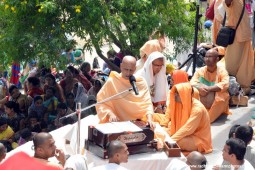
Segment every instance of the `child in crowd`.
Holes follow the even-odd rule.
[[[66,99],[66,103],[68,108],[69,108],[73,111],[77,110],[76,109],[75,99],[75,95],[73,93],[69,93],[68,95],[67,93]]]
[[[42,96],[36,96],[33,100],[33,102],[31,106],[29,107],[28,112],[28,116],[30,116],[32,112],[36,112],[40,121],[42,119],[44,118],[44,115],[47,109],[43,104],[43,100]]]
[[[19,108],[18,104],[13,101],[7,101],[9,102],[5,103],[5,111],[7,119],[7,122],[9,126],[13,129],[15,133],[24,128],[25,126],[25,119],[24,115],[22,115],[19,113],[17,112],[19,111],[18,108]]]
[[[30,115],[28,119],[29,121],[28,125],[28,129],[32,132],[40,133],[41,132],[46,132],[47,130],[47,123],[43,120],[45,119],[39,119],[39,118],[36,112],[33,111]]]
[[[20,131],[20,137],[18,141],[18,145],[20,146],[28,142],[29,141],[31,141],[33,136],[31,131],[27,128],[23,129]]]
[[[57,112],[58,114],[56,119],[55,120],[55,124],[56,128],[58,128],[64,126],[68,124],[72,124],[77,121],[77,116],[75,115],[67,118],[63,118],[63,117],[68,115],[73,112],[70,108],[69,109],[65,103],[59,103],[57,107]]]

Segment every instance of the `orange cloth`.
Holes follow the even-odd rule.
[[[214,16],[215,14],[212,26],[212,40],[213,44],[216,44],[216,40],[218,33],[219,29],[220,30],[223,19],[223,18],[220,14],[218,8],[222,3],[223,0],[216,0],[214,6]]]
[[[174,70],[171,76],[171,77],[173,81],[173,85],[174,85],[181,83],[190,81],[188,79],[188,75],[186,71],[182,70]]]
[[[204,106],[196,99],[192,95],[192,89],[190,83],[180,83],[182,84],[174,85],[170,93],[170,103],[167,108],[165,115],[159,114],[153,114],[153,121],[158,122],[163,126],[168,127],[167,131],[170,133],[172,139],[176,141],[182,150],[192,151],[193,150],[198,150],[199,152],[208,153],[212,151],[212,144],[210,126],[210,120],[207,112]],[[179,93],[182,103],[175,102],[175,90]],[[192,142],[187,146],[187,141]]]
[[[225,57],[225,61],[226,69],[230,75],[232,75],[236,77],[237,78],[237,82],[240,83],[241,87],[245,88],[249,88],[252,80],[253,80],[254,76],[254,58],[251,40],[252,35],[250,25],[250,20],[247,12],[245,9],[243,17],[238,28],[237,27],[234,43],[230,45],[226,48]],[[238,21],[242,11],[243,5],[243,0],[233,0],[230,6],[228,8],[225,3],[223,3],[226,10],[226,26],[235,27],[236,27]]]
[[[215,99],[211,107],[208,112],[209,113],[210,121],[212,122],[216,120],[222,113],[231,114],[231,112],[229,112],[229,95],[228,91],[229,83],[229,78],[228,73],[225,68],[221,67],[217,67],[217,69],[215,72],[211,73],[208,71],[207,70],[207,66],[205,66],[197,70],[191,80],[191,84],[195,86],[199,84],[200,84],[199,79],[201,77],[202,77],[208,81],[211,82],[215,82],[215,85],[219,87],[222,90],[220,91],[215,93]]]
[[[163,51],[164,47],[161,47],[160,42],[159,40],[155,39],[151,40],[150,40],[145,43],[140,49],[140,56],[141,58],[137,61],[136,66],[136,72],[143,68],[144,64],[146,60],[145,54],[148,57],[151,53],[156,51],[161,52]]]
[[[192,97],[192,88],[190,83],[180,83],[182,84],[175,85],[172,89],[170,95],[170,101],[171,105],[168,106],[167,110],[168,114],[170,111],[171,121],[171,125],[170,134],[172,139],[178,143],[187,138],[192,138],[195,144],[196,148],[199,152],[208,153],[212,152],[212,142],[211,137],[210,120],[207,112],[204,106],[196,99]],[[181,103],[175,102],[175,93],[177,90],[181,99]],[[186,144],[185,149],[189,151],[189,144]]]
[[[158,122],[161,126],[168,127],[170,124],[169,123],[171,119],[170,116],[170,110],[166,110],[166,113],[164,114],[158,114],[156,113],[152,115],[153,117],[153,121]],[[177,81],[178,79],[177,83],[178,82],[177,84],[189,82],[188,79],[185,78],[185,73],[187,72],[180,70],[175,70],[180,73],[182,73],[179,76],[183,76],[183,78],[178,78],[178,73],[177,75],[176,73]],[[192,97],[198,100],[199,100],[200,96],[199,95],[199,91],[195,88],[193,88],[193,92]],[[171,91],[169,93],[168,102],[170,99],[170,102],[167,103],[168,106],[171,101]]]
[[[173,85],[179,84],[182,83],[189,82],[188,75],[186,71],[182,70],[175,70],[172,74],[171,76],[173,81]],[[197,89],[195,88],[193,88],[193,93],[192,97],[193,97],[199,100],[199,93]]]
[[[146,81],[141,77],[136,77],[136,85],[139,91],[139,95],[135,95],[133,91],[127,92],[108,101],[103,103],[96,106],[97,114],[99,118],[101,123],[108,122],[108,113],[112,113],[116,115],[121,121],[134,120],[139,119],[146,120],[146,114],[153,114],[153,106],[151,100],[150,93],[149,93]],[[119,73],[112,71],[108,79],[97,95],[97,101],[99,102],[107,98],[117,94],[126,90],[132,87],[129,81],[121,77]]]
[[[29,170],[33,169],[40,170],[57,170],[64,169],[60,166],[53,166],[49,164],[41,163],[41,162],[36,160],[35,158],[31,157],[25,153],[23,152],[17,152],[5,160],[0,164],[0,169],[4,170]]]
[[[140,49],[140,57],[143,58],[145,54],[148,57],[151,53],[156,51],[161,52],[163,51],[163,49],[160,45],[160,42],[156,39],[152,39],[154,40],[150,40],[145,43]]]

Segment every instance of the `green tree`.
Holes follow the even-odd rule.
[[[194,12],[190,9],[194,6],[188,3],[184,3],[183,0],[71,0],[2,0],[0,3],[0,56],[4,55],[14,60],[21,61],[37,58],[43,63],[49,66],[55,63],[59,58],[62,50],[75,45],[75,42],[69,41],[66,35],[78,36],[86,42],[83,47],[84,50],[90,50],[94,47],[98,55],[109,64],[111,64],[103,54],[100,49],[107,41],[111,45],[115,45],[120,48],[123,53],[138,56],[140,47],[147,41],[152,32],[156,30],[164,34],[175,43],[175,53],[177,53],[188,48],[192,42],[194,23]]]

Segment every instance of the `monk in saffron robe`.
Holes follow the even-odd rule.
[[[174,70],[172,74],[171,75],[171,86],[173,86],[177,84],[189,82],[188,77],[188,75],[186,71],[182,70]],[[169,119],[168,114],[153,114],[153,120],[163,126],[167,126],[169,121]],[[192,98],[193,97],[198,100],[199,100],[199,93],[197,89],[193,88],[194,92],[193,90]],[[168,95],[167,100],[167,104],[168,106],[170,102],[170,95]],[[157,111],[156,113],[158,113]]]
[[[166,115],[164,118],[159,121],[159,119],[153,121],[158,121],[163,126],[168,127],[167,131],[170,135],[173,140],[176,141],[182,150],[190,152],[191,151],[198,151],[202,153],[208,153],[212,152],[212,144],[210,124],[210,120],[207,111],[203,105],[200,101],[192,97],[193,89],[190,83],[182,83],[176,85],[172,87],[170,94],[170,103],[167,108]],[[159,115],[154,113],[153,117],[154,119],[154,115]]]
[[[229,109],[229,95],[228,91],[229,83],[229,78],[228,73],[224,67],[220,67],[216,65],[219,59],[219,55],[216,49],[212,49],[208,50],[205,56],[205,64],[207,65],[197,70],[191,80],[191,84],[198,89],[200,97],[200,100],[204,105],[208,111],[210,119],[210,123],[216,120],[222,113],[229,114],[230,114]]]
[[[189,81],[188,78],[188,73],[186,71],[182,70],[174,70],[171,75],[171,85],[175,85],[181,83],[187,82]]]
[[[147,85],[146,81],[141,77],[136,77],[136,85],[140,94],[135,95],[133,91],[124,93],[108,101],[103,103],[96,106],[97,114],[100,120],[100,123],[115,121],[124,121],[142,119],[140,120],[146,121],[151,124],[151,116],[154,112],[153,111],[153,107],[149,91]],[[100,102],[105,99],[112,96],[124,91],[132,87],[129,81],[129,77],[135,72],[136,66],[136,59],[131,56],[125,56],[120,66],[121,72],[120,74],[116,72],[112,71],[108,79],[97,95],[97,101]]]
[[[229,75],[235,76],[237,78],[237,82],[241,85],[241,87],[247,95],[250,91],[250,86],[251,82],[254,78],[254,58],[251,39],[252,37],[249,15],[245,8],[241,22],[236,31],[234,42],[226,48],[225,59],[226,70],[228,71]],[[235,28],[241,15],[242,10],[244,5],[245,5],[243,0],[224,0],[223,4],[226,11],[226,26],[236,29]]]
[[[137,61],[136,66],[136,72],[142,68],[143,68],[145,61],[146,63],[147,58],[151,53],[156,51],[161,52],[165,49],[165,37],[164,35],[160,35],[157,39],[153,39],[146,42],[140,49],[140,56],[141,58]]]

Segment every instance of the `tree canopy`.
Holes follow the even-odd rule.
[[[139,57],[139,49],[148,39],[151,34],[156,30],[166,35],[175,45],[175,50],[177,53],[189,47],[193,40],[194,20],[194,5],[186,3],[182,0],[89,0],[2,0],[0,3],[0,57],[1,63],[12,61],[26,61],[37,58],[46,65],[50,65],[57,61],[62,51],[76,44],[69,40],[67,35],[77,36],[85,41],[83,48],[85,50],[90,50],[94,47],[98,55],[107,62],[109,62],[103,54],[100,48],[107,42],[110,46],[114,44],[118,47],[126,54],[130,54]]]

